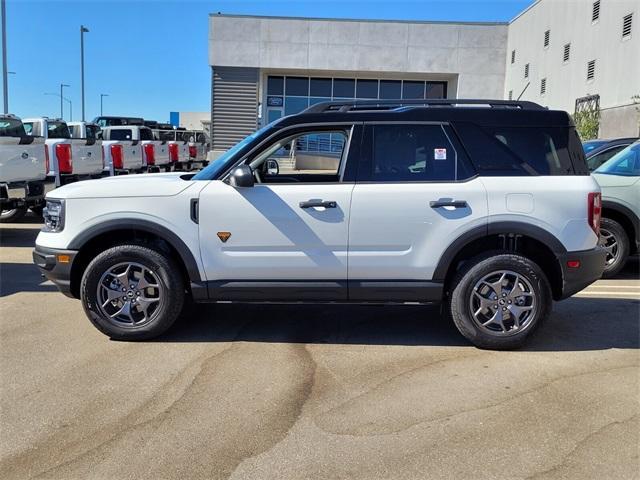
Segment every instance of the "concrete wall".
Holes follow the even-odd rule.
[[[600,94],[600,108],[609,109],[623,107],[619,112],[603,112],[603,130],[600,135],[613,136],[634,130],[633,117],[624,106],[631,104],[631,97],[640,93],[640,0],[600,0],[600,20],[592,22],[592,1],[540,0],[522,13],[511,22],[508,29],[508,43],[505,56],[506,74],[504,98],[511,89],[515,99],[525,87],[527,82],[531,82],[521,99],[534,101],[553,108],[566,110],[573,114],[576,99],[590,94]],[[622,18],[629,13],[633,13],[633,30],[630,38],[622,39]],[[596,59],[595,79],[587,81],[587,63]],[[571,44],[569,62],[563,62],[564,46],[567,42]],[[540,84],[542,77],[547,79],[546,94],[540,94]],[[544,33],[550,29],[550,46],[544,49]],[[528,62],[530,66],[529,80],[524,78],[524,67]],[[511,51],[516,50],[516,62],[511,64]],[[615,117],[610,125],[604,125]]]
[[[179,112],[179,126],[185,128],[189,130],[204,130],[203,122],[209,123],[211,115],[210,112]]]
[[[414,22],[296,19],[211,15],[209,29],[209,63],[213,66],[257,67],[263,70],[290,70],[302,73],[316,71],[344,72],[348,76],[357,72],[381,74],[416,73],[426,78],[428,74],[440,74],[458,81],[449,85],[449,96],[461,98],[479,97],[488,98],[502,98],[504,88],[507,24]]]
[[[630,137],[640,137],[640,104],[637,105],[629,105],[625,107],[621,107],[605,109],[601,111],[599,138]]]

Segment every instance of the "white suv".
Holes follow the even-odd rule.
[[[197,302],[236,301],[377,302],[386,303],[442,303],[462,334],[478,347],[513,348],[521,345],[550,313],[552,300],[566,298],[602,276],[605,252],[597,246],[601,207],[600,188],[589,175],[581,145],[567,113],[547,110],[533,103],[480,100],[327,102],[279,120],[249,136],[196,175],[173,173],[110,178],[68,185],[48,194],[44,228],[37,238],[34,261],[65,294],[81,299],[88,317],[97,328],[114,339],[147,339],[165,332],[179,316],[186,296]]]

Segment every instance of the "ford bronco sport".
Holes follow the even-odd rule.
[[[65,294],[80,299],[91,322],[111,339],[147,339],[165,332],[179,316],[187,296],[198,302],[234,301],[273,302],[441,303],[463,336],[479,347],[502,349],[519,347],[549,315],[552,302],[570,296],[602,276],[606,254],[598,245],[601,205],[600,188],[590,176],[581,145],[569,115],[527,102],[476,100],[322,102],[297,115],[285,117],[253,133],[196,175],[175,173],[130,176],[75,183],[48,194],[44,226],[35,243],[34,262]]]

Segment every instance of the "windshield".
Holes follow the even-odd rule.
[[[236,158],[236,154],[250,145],[256,139],[262,136],[273,127],[274,123],[268,125],[248,136],[232,147],[215,160],[193,177],[193,180],[209,180],[215,178],[220,173],[230,166],[230,165]]]
[[[586,154],[607,143],[609,143],[605,140],[590,140],[592,141],[587,141],[583,142],[583,147],[585,155]]]
[[[6,118],[2,118],[0,121],[0,136],[15,137],[23,137],[27,135],[21,121],[16,119]]]
[[[636,142],[618,153],[598,168],[594,173],[627,176],[640,176],[640,142]]]

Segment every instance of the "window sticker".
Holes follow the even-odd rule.
[[[434,159],[437,160],[446,160],[447,158],[447,152],[446,148],[435,148],[434,151]]]

